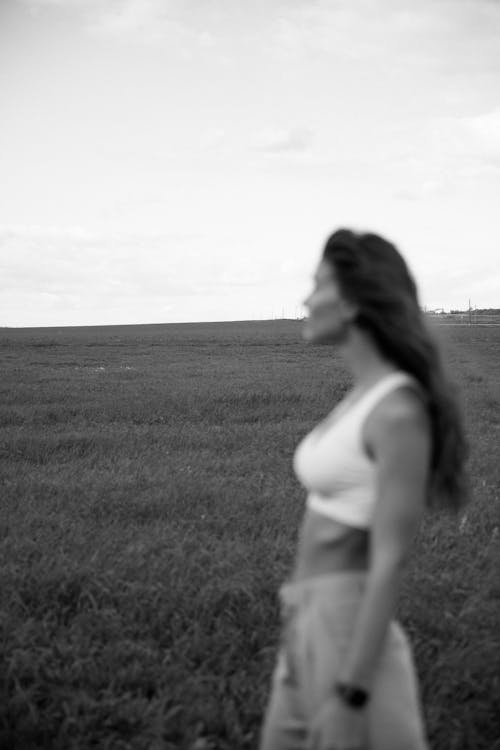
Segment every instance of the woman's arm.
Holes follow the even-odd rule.
[[[372,412],[365,427],[366,443],[375,460],[377,469],[377,496],[371,530],[370,561],[366,587],[347,654],[340,670],[339,679],[370,689],[390,621],[394,613],[401,575],[424,509],[431,450],[431,432],[428,412],[417,395],[408,398],[408,393],[393,392]]]

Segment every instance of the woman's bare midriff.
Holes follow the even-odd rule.
[[[366,570],[368,566],[369,542],[369,530],[357,528],[336,521],[311,509],[306,506],[300,529],[295,563],[291,576],[291,580],[296,581],[320,575],[346,570]]]

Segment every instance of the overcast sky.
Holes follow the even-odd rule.
[[[0,0],[0,325],[21,326],[228,320],[301,315],[324,239],[340,225],[380,232],[396,243],[416,276],[422,306],[452,308],[500,306],[500,3],[496,0],[133,0]]]

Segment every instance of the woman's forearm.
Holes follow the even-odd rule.
[[[340,668],[339,679],[355,684],[370,690],[379,658],[381,654],[388,631],[389,623],[394,613],[402,568],[402,564],[393,561],[368,571],[365,591],[361,601],[348,649]]]

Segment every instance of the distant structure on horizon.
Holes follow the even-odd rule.
[[[440,324],[450,323],[472,325],[478,324],[487,325],[500,325],[500,308],[482,308],[478,309],[477,306],[472,307],[469,300],[469,307],[465,310],[452,309],[447,313],[443,308],[429,309],[423,308],[423,312],[431,318],[437,318]]]
[[[421,309],[423,313],[432,318],[437,318],[440,324],[450,323],[474,325],[472,324],[495,325],[500,325],[500,308],[478,308],[475,306],[464,310],[452,309],[448,311],[441,307],[429,309],[424,305]],[[304,315],[295,319],[302,322],[308,318]]]

